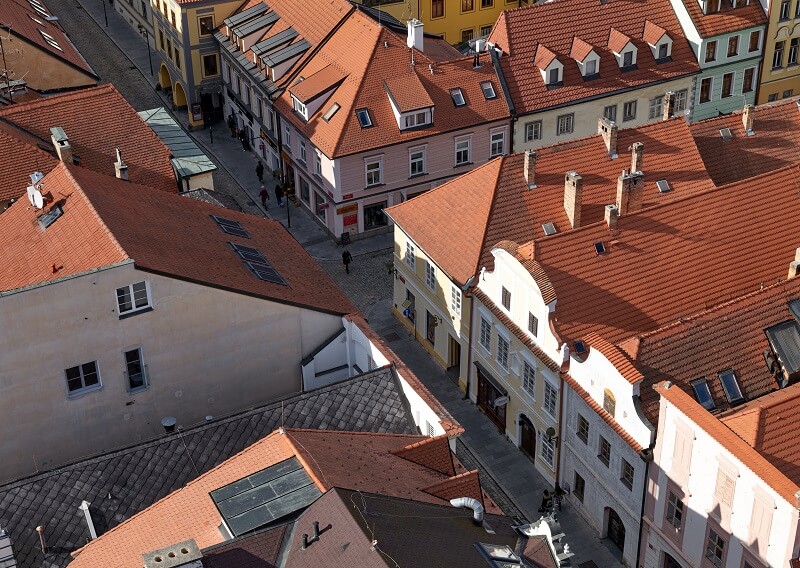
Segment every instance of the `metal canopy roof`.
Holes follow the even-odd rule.
[[[250,48],[256,55],[260,55],[273,49],[279,46],[290,42],[299,34],[291,27],[290,27],[256,44]]]
[[[269,9],[268,5],[262,2],[250,8],[232,16],[224,20],[224,24],[230,27],[235,26],[251,18],[261,14]]]
[[[171,161],[176,173],[181,179],[217,170],[217,166],[207,157],[165,109],[159,108],[142,111],[138,113],[142,118],[155,133],[169,148],[173,157]]]
[[[274,12],[269,12],[259,17],[232,28],[235,35],[241,38],[260,30],[275,23],[279,19],[279,15]]]

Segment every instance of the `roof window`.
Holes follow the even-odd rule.
[[[600,241],[595,243],[594,244],[594,248],[597,255],[605,254],[607,251],[604,242]]]
[[[42,3],[37,0],[29,0],[29,3],[34,10],[41,16],[46,18],[50,16],[45,7]]]
[[[724,128],[720,129],[720,134],[723,141],[727,141],[732,139],[733,137],[732,133],[730,129],[731,128]]]
[[[250,238],[249,234],[242,226],[239,222],[234,221],[223,218],[217,216],[211,215],[211,217],[218,225],[222,231],[228,234],[245,238]]]
[[[705,377],[697,379],[690,382],[696,399],[704,408],[710,411],[716,409],[716,405],[710,391],[708,383]]]
[[[52,36],[41,30],[39,32],[48,44],[52,47],[60,51],[64,51],[63,50],[58,43]]]
[[[557,230],[553,222],[547,222],[542,225],[542,228],[546,236],[549,236],[557,233]]]
[[[523,565],[519,557],[509,545],[497,544],[477,543],[478,548],[488,561],[490,565],[499,568],[501,567],[506,568],[521,566]]]
[[[459,88],[455,88],[450,90],[450,94],[454,104],[457,107],[463,106],[466,104],[464,96],[462,90]]]
[[[732,405],[738,404],[744,402],[744,399],[735,374],[733,370],[726,370],[719,373],[719,377],[728,402]]]
[[[671,188],[667,180],[663,179],[661,180],[657,180],[656,183],[657,188],[659,193],[667,193],[671,191]]]
[[[361,128],[365,128],[373,126],[371,119],[368,109],[364,108],[356,109],[356,115],[360,124]]]
[[[334,102],[330,107],[325,113],[322,118],[326,123],[329,122],[341,107],[338,103]]]
[[[577,340],[573,342],[574,352],[579,355],[585,354],[587,350],[585,342],[582,340]]]
[[[50,226],[63,214],[63,209],[58,205],[54,205],[48,212],[43,214],[38,217],[38,223],[40,227],[44,230]]]
[[[485,81],[481,82],[481,86],[485,99],[489,100],[497,97],[492,81]]]
[[[256,277],[262,280],[278,284],[286,285],[285,281],[258,249],[229,242],[229,244],[240,258],[245,261],[246,266],[251,270]]]

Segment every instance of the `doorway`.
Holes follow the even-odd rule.
[[[460,375],[461,345],[459,341],[451,335],[448,334],[448,363],[447,374],[458,383]]]
[[[500,431],[501,433],[505,433],[506,423],[506,415],[507,397],[505,392],[501,391],[498,385],[478,366],[478,382],[477,405],[484,412]]]
[[[616,511],[612,509],[608,509],[608,538],[618,547],[621,552],[624,552],[625,531],[625,527]]]
[[[437,319],[435,315],[430,313],[431,312],[426,311],[426,339],[431,345],[435,347],[435,332],[437,325]]]
[[[526,415],[522,414],[519,419],[520,433],[520,442],[519,446],[521,451],[533,461],[535,461],[536,451],[536,433],[533,425],[529,418]]]

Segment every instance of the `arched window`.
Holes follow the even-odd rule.
[[[613,394],[610,390],[606,389],[604,390],[603,407],[613,418],[615,415],[615,409],[616,405],[615,398]]]

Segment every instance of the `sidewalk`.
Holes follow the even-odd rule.
[[[303,208],[291,206],[284,201],[285,207],[277,207],[274,191],[277,181],[265,163],[264,183],[270,195],[267,209],[262,207],[259,195],[261,184],[256,177],[255,168],[259,158],[255,153],[243,151],[241,143],[231,136],[225,124],[219,123],[203,130],[188,131],[188,117],[185,111],[173,111],[167,97],[159,91],[164,106],[181,125],[215,164],[229,174],[248,198],[246,210],[259,210],[264,216],[280,221],[313,258],[320,260],[339,260],[343,251]],[[151,48],[149,56],[152,60],[153,74],[150,74],[150,64],[147,45],[142,37],[111,7],[106,4],[107,28],[105,24],[103,0],[77,0],[84,10],[120,49],[155,90],[159,66],[159,56],[157,51]],[[356,240],[346,247],[354,257],[393,247],[393,236],[390,231],[367,239]],[[224,188],[215,188],[224,192]]]

